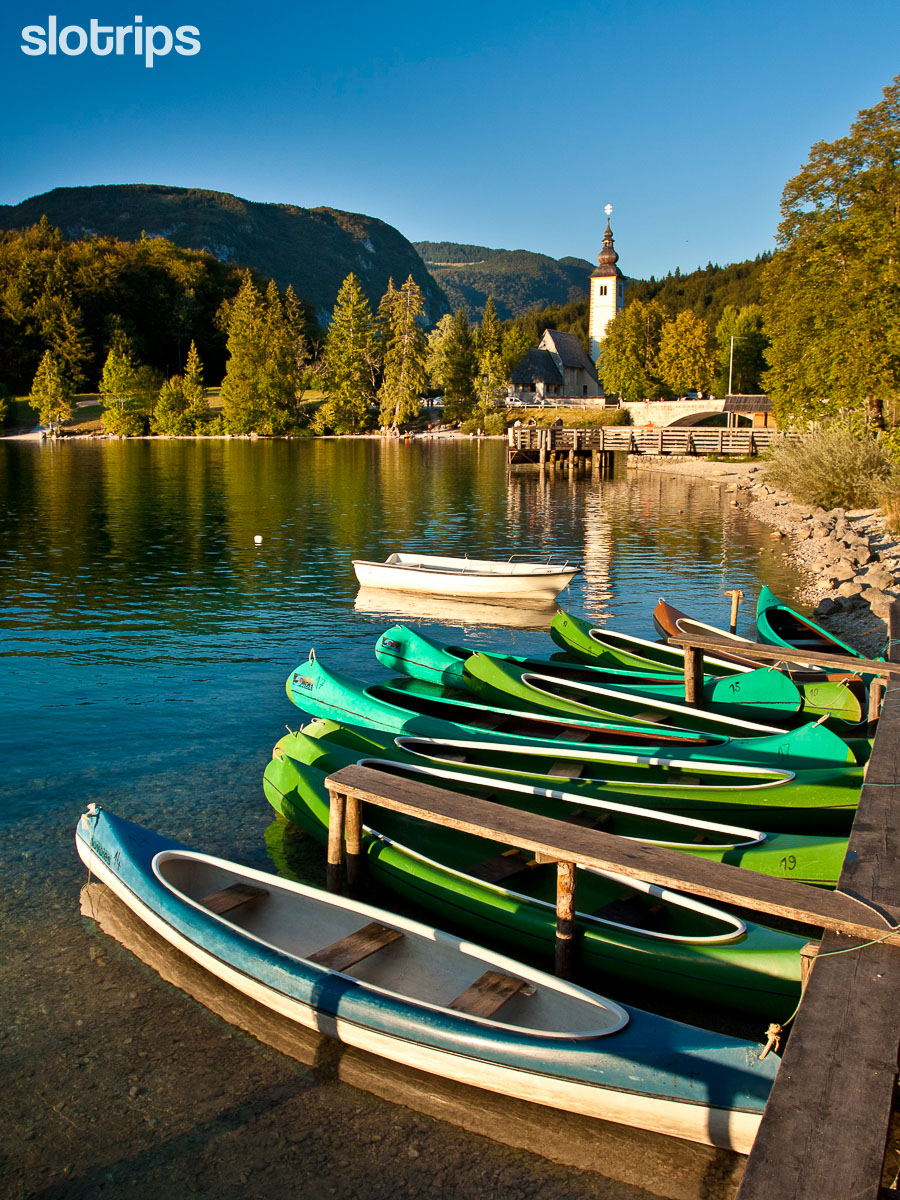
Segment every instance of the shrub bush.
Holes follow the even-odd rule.
[[[883,485],[892,472],[892,460],[877,440],[870,436],[858,437],[845,427],[831,427],[815,431],[796,439],[784,439],[775,444],[763,476],[765,480],[789,493],[796,501],[829,509],[838,507],[851,508],[876,504]]]
[[[900,532],[900,472],[895,471],[883,484],[877,494],[877,502],[884,511],[887,529],[894,534]]]

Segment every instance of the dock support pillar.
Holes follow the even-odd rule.
[[[703,677],[703,651],[695,646],[685,646],[685,704],[697,706],[702,689]]]
[[[576,868],[574,863],[559,861],[557,865],[557,896],[556,905],[557,919],[555,953],[555,974],[562,979],[571,979],[574,959]]]
[[[345,820],[346,862],[347,887],[351,895],[356,895],[362,884],[364,864],[362,853],[362,825],[361,802],[356,796],[347,796],[346,801]]]
[[[344,875],[343,854],[346,805],[346,796],[339,792],[330,792],[329,817],[326,868],[326,888],[329,892],[341,893]]]
[[[871,680],[868,692],[867,733],[868,737],[874,737],[881,710],[887,682],[883,676]]]

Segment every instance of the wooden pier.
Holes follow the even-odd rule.
[[[753,429],[601,426],[584,428],[524,426],[508,428],[508,465],[534,465],[551,469],[566,467],[576,472],[589,470],[596,477],[611,470],[614,453],[650,454],[687,456],[698,455],[745,456],[758,454],[770,446],[776,432],[771,429]]]
[[[362,868],[362,803],[380,806],[531,852],[540,860],[557,863],[557,971],[567,976],[578,953],[574,932],[576,863],[626,875],[753,911],[789,919],[822,931],[821,943],[808,948],[806,984],[768,1105],[738,1193],[738,1200],[884,1200],[898,1193],[881,1188],[882,1173],[896,1088],[900,1045],[900,655],[892,634],[891,662],[879,662],[754,644],[741,647],[741,654],[767,664],[814,663],[833,670],[869,673],[888,685],[875,691],[883,707],[842,871],[834,892],[713,862],[408,780],[390,778],[372,768],[349,766],[329,777],[331,820],[328,855],[330,887],[339,888],[345,867],[349,882],[358,882]],[[695,670],[686,672],[686,701],[698,704],[696,680],[702,677],[702,653],[722,648],[722,639],[690,637],[670,639],[683,647]],[[891,611],[890,629],[900,631],[900,604]]]

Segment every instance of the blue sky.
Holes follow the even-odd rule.
[[[447,240],[594,258],[600,247],[604,204],[613,203],[613,226],[624,272],[635,277],[740,260],[772,247],[783,183],[800,168],[812,143],[844,135],[859,109],[879,102],[882,87],[900,70],[900,5],[895,1],[678,2],[577,0],[563,7],[523,0],[458,0],[441,8],[419,3],[233,3],[228,0],[141,0],[129,6],[107,0],[8,0],[0,22],[0,110],[3,114],[0,202],[12,203],[56,186],[130,182],[165,183],[233,192],[249,199],[341,208],[378,216],[412,239]],[[130,24],[138,13],[145,25],[198,27],[202,50],[192,58],[169,53],[148,70],[137,56],[25,56],[20,49],[25,25],[46,25],[51,14],[65,25]]]

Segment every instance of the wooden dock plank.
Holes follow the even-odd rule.
[[[741,906],[864,939],[884,936],[887,926],[900,924],[900,897],[883,904],[884,918],[851,896],[784,879],[768,877],[736,867],[686,855],[670,849],[633,842],[599,830],[579,828],[549,818],[411,780],[386,776],[376,770],[354,764],[341,769],[326,780],[330,792],[339,796],[351,793],[363,801],[523,849],[555,861],[576,862],[686,891],[713,900]],[[893,933],[889,940],[900,946],[900,933]]]
[[[900,675],[900,663],[887,662],[862,658],[850,658],[846,656],[805,649],[801,650],[752,642],[738,643],[721,637],[691,635],[668,636],[668,644],[714,652],[725,651],[731,654],[762,663],[799,662],[827,667],[836,672],[868,674],[874,673],[892,677]]]
[[[738,1195],[739,1200],[828,1200],[852,1196],[858,1200],[878,1200],[900,1052],[900,947],[883,941],[846,952],[847,938],[827,932],[817,955]],[[838,887],[841,893],[869,903],[896,925],[900,884],[900,706],[890,696],[880,719],[869,766]],[[890,621],[894,630],[900,628],[896,604]]]

